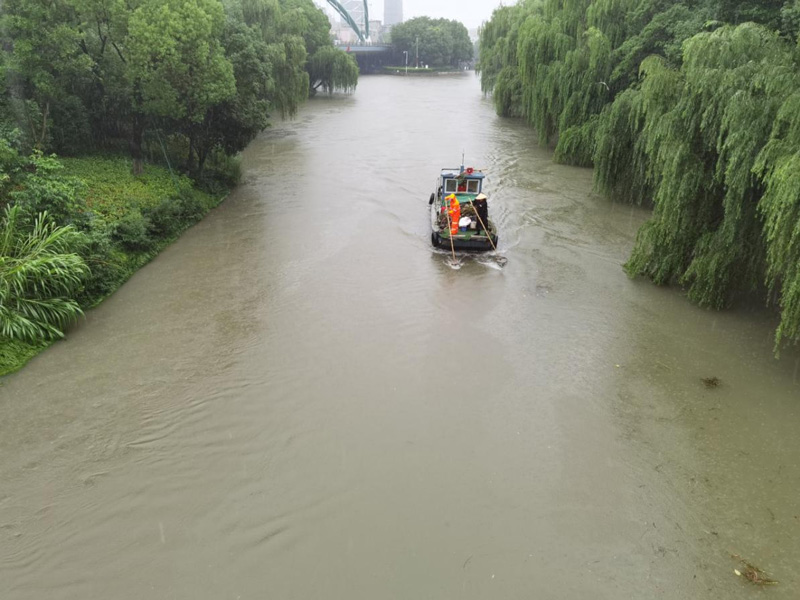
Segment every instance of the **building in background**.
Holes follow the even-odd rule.
[[[403,15],[402,0],[384,0],[384,25],[388,28],[396,24],[403,22]]]
[[[369,20],[370,37],[371,41],[379,43],[385,41],[383,36],[384,30],[383,23],[379,20]]]

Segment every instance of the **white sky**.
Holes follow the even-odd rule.
[[[460,21],[469,29],[476,28],[489,19],[494,9],[503,4],[507,5],[515,4],[517,0],[403,0],[403,16],[405,20],[420,16],[428,16],[434,18],[443,18]],[[384,0],[368,0],[370,18],[383,21]],[[327,9],[329,15],[332,10],[325,0],[314,0],[317,4]]]
[[[501,0],[403,0],[403,12],[404,20],[420,16],[428,16],[434,18],[445,18],[462,22],[469,29],[475,28],[481,25],[484,21],[488,21],[494,9],[501,5]],[[383,16],[383,0],[371,0],[369,4],[370,12]],[[506,0],[504,4],[515,4],[514,0]]]

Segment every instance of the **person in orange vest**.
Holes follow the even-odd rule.
[[[461,213],[460,205],[454,193],[452,194],[445,199],[449,200],[449,209],[448,211],[450,223],[450,232],[451,236],[455,236],[458,232],[458,225]]]

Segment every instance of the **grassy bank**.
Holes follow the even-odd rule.
[[[75,200],[70,207],[69,223],[81,231],[84,237],[84,244],[80,253],[91,271],[76,299],[84,311],[95,306],[115,291],[136,272],[187,229],[200,220],[225,197],[228,190],[217,184],[213,193],[201,190],[191,179],[155,165],[146,165],[144,175],[133,177],[129,159],[118,157],[61,158],[58,182],[66,182],[75,189]],[[49,340],[29,342],[0,337],[0,377],[19,369],[33,357],[51,345]]]

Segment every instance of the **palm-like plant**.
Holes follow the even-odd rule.
[[[83,313],[73,298],[89,270],[81,257],[75,253],[81,242],[81,234],[70,226],[58,227],[50,219],[45,211],[37,216],[32,230],[26,231],[21,228],[19,207],[6,207],[0,226],[0,335],[10,339],[33,341],[63,337],[63,328]]]

